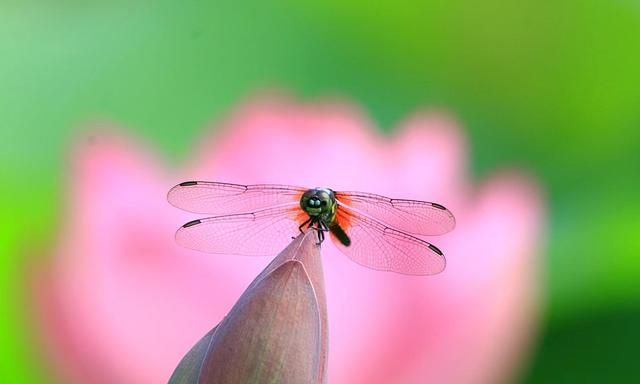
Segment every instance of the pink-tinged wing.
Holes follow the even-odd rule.
[[[400,230],[419,235],[440,235],[451,231],[455,226],[455,219],[452,213],[442,205],[436,203],[403,199],[393,199],[379,195],[360,192],[335,192],[337,198],[342,204],[350,207],[390,226]]]
[[[246,255],[251,256],[275,255],[283,249],[292,241],[292,237],[296,236],[300,233],[298,227],[304,221],[305,213],[296,205],[291,205],[272,208],[249,213],[226,215],[194,220],[185,224],[175,234],[177,243],[185,247],[209,253]]]
[[[202,181],[189,181],[178,184],[168,192],[167,199],[174,206],[190,212],[206,214],[222,215],[251,212],[283,204],[298,203],[305,189],[298,187],[282,185],[244,185]]]
[[[331,237],[334,243],[343,253],[357,263],[372,269],[393,272],[410,275],[432,275],[443,271],[446,265],[446,261],[442,252],[434,245],[405,233],[389,227],[373,219],[360,214],[346,206],[339,206],[336,218],[337,222],[345,231],[350,238],[351,242],[350,246],[344,246],[332,233]]]

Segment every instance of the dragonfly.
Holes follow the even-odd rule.
[[[423,201],[403,199],[393,199],[372,193],[335,191],[329,188],[304,188],[295,186],[266,184],[246,185],[206,181],[187,181],[174,186],[168,193],[167,199],[173,206],[193,213],[211,215],[207,217],[190,221],[178,228],[175,236],[178,244],[191,249],[218,254],[233,254],[256,256],[277,254],[299,233],[311,229],[316,231],[319,244],[323,242],[327,233],[339,250],[355,262],[371,269],[410,275],[434,275],[444,270],[446,262],[443,252],[436,246],[416,236],[432,236],[444,234],[454,229],[456,222],[453,214],[441,204]]]

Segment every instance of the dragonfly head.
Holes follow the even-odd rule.
[[[301,208],[311,217],[320,216],[330,216],[335,210],[336,201],[334,192],[332,190],[325,188],[315,188],[306,191],[301,198],[300,203]]]

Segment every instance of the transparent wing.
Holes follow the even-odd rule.
[[[185,247],[210,253],[247,255],[251,256],[274,255],[286,247],[299,232],[298,226],[304,221],[305,214],[297,205],[292,205],[267,209],[249,213],[219,216],[196,220],[184,224],[176,233],[176,242]]]
[[[403,199],[393,199],[379,195],[360,192],[334,192],[339,202],[397,229],[418,235],[440,235],[451,231],[455,226],[455,219],[452,213],[442,205],[436,203]]]
[[[173,205],[184,210],[197,213],[220,215],[249,212],[284,204],[298,202],[305,190],[299,187],[282,185],[244,185],[202,181],[189,181],[178,184],[168,192],[167,199]]]
[[[410,275],[429,275],[436,274],[444,270],[446,263],[443,253],[434,245],[405,233],[386,226],[375,220],[360,214],[344,206],[339,206],[337,213],[336,220],[351,239],[351,244],[347,246],[342,245],[338,239],[332,234],[332,240],[341,251],[358,264],[377,270],[390,271]]]

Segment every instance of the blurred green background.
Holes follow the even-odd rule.
[[[0,223],[0,279],[2,298],[0,317],[0,376],[3,382],[40,382],[44,376],[33,356],[24,302],[24,257],[51,243],[59,217],[65,154],[73,134],[83,123],[104,118],[120,123],[156,144],[171,159],[180,160],[204,126],[256,91],[276,87],[306,98],[339,94],[362,105],[386,132],[418,106],[442,106],[459,116],[470,136],[473,173],[478,178],[495,167],[516,166],[529,170],[546,186],[550,207],[546,292],[548,296],[547,321],[524,381],[531,383],[582,382],[625,382],[636,373],[640,328],[640,83],[640,5],[634,1],[470,1],[380,2],[366,5],[338,2],[257,2],[249,4],[154,1],[81,2],[69,0],[49,4],[45,2],[3,1],[0,5],[0,161],[2,216]]]

